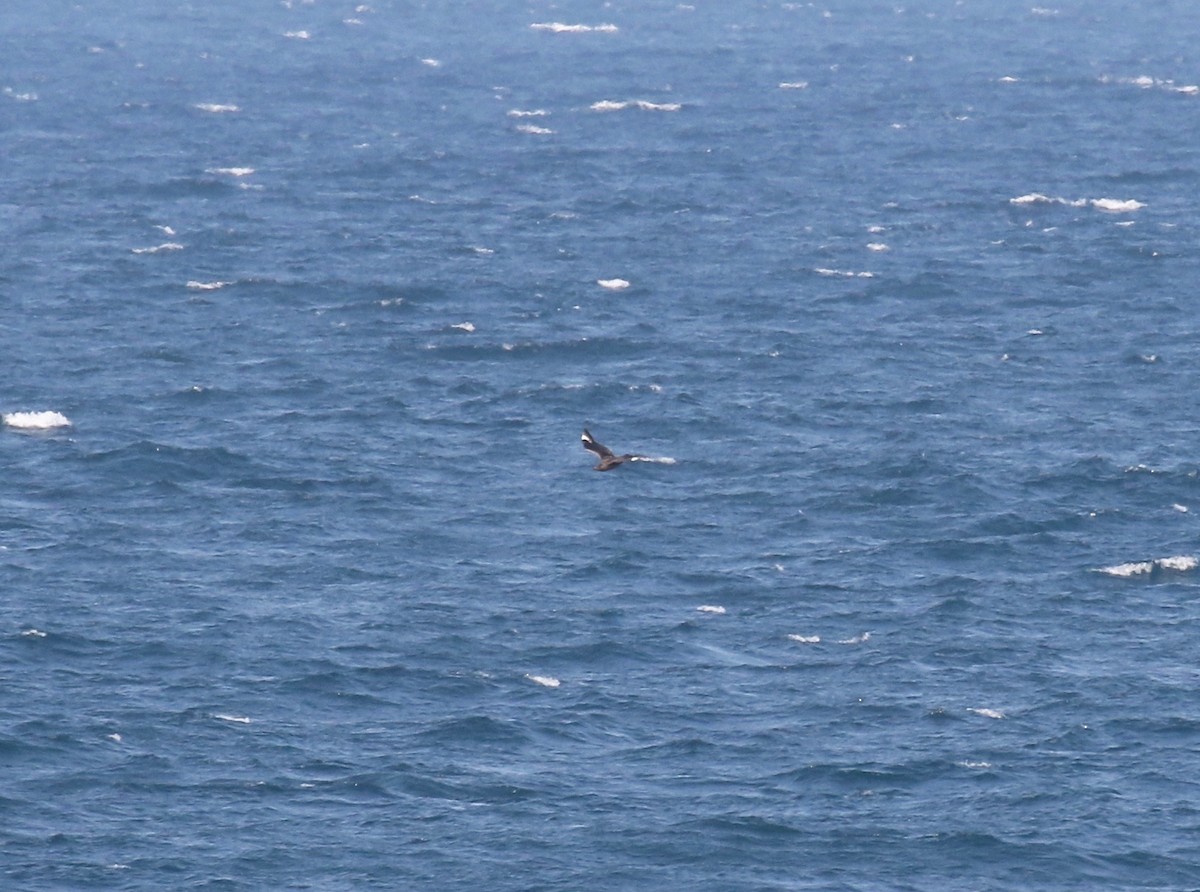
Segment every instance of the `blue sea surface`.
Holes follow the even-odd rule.
[[[277,0],[43,1],[0,8],[0,812],[0,887],[16,890],[880,890],[1200,889],[1200,543],[1200,333],[1200,19],[1184,0],[809,2]],[[610,448],[651,458],[597,474],[579,438],[584,426]]]

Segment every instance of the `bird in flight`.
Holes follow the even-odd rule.
[[[582,431],[581,439],[584,448],[596,454],[600,461],[593,469],[599,471],[607,471],[627,461],[641,461],[650,460],[645,456],[632,454],[616,455],[607,447],[595,440],[586,428]]]

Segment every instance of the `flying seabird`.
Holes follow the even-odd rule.
[[[586,428],[582,432],[581,439],[584,448],[594,453],[599,457],[600,461],[593,469],[597,471],[607,471],[627,461],[648,460],[646,456],[632,454],[616,455],[608,448],[595,440]]]

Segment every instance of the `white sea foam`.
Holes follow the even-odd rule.
[[[1102,211],[1113,213],[1120,213],[1134,211],[1146,206],[1144,203],[1134,200],[1121,200],[1108,198],[1090,199],[1090,204],[1095,208]]]
[[[1157,571],[1166,570],[1177,572],[1189,572],[1200,566],[1200,560],[1193,556],[1181,555],[1144,561],[1124,563],[1107,567],[1099,568],[1096,572],[1120,578],[1128,578],[1136,576],[1153,574]]]
[[[860,635],[851,637],[851,638],[839,640],[837,643],[845,645],[855,645],[864,643],[870,640],[871,636],[871,632],[865,632]]]
[[[169,237],[175,236],[176,232],[171,226],[167,225],[160,225],[155,228],[160,230],[163,234]]]
[[[968,769],[977,770],[988,769],[992,767],[991,763],[984,761],[976,761],[964,760],[955,763],[957,766]]]
[[[788,634],[788,639],[798,643],[807,644],[813,644],[820,643],[821,640],[819,636],[814,635],[808,636],[797,634]]]
[[[1171,507],[1176,511],[1180,513],[1189,513],[1189,508],[1183,504],[1177,503],[1173,503]]]
[[[595,283],[606,290],[623,290],[629,288],[631,283],[627,280],[620,278],[615,278],[611,279],[600,279]]]
[[[613,112],[633,108],[645,111],[655,111],[672,112],[679,111],[682,106],[678,103],[656,103],[645,100],[628,100],[624,101],[602,100],[594,103],[590,106],[591,110],[599,112]]]
[[[695,609],[699,612],[708,613],[716,615],[722,615],[726,614],[726,610],[723,606],[715,605],[700,605]]]
[[[886,243],[878,242],[875,242],[867,244],[867,249],[876,252],[885,252],[890,251],[890,247]]]
[[[468,321],[454,324],[452,324],[450,328],[458,329],[470,333],[476,331],[474,324]]]
[[[534,30],[555,33],[615,33],[619,30],[617,26],[613,24],[587,25],[583,24],[569,24],[558,22],[531,23],[530,28]]]
[[[1147,206],[1142,202],[1131,199],[1127,200],[1108,198],[1084,199],[1068,199],[1060,197],[1048,196],[1041,193],[1031,193],[1010,199],[1011,204],[1020,206],[1038,204],[1048,204],[1080,208],[1089,206],[1105,212],[1116,213],[1131,212]]]
[[[118,743],[122,742],[122,736],[118,733],[113,733],[106,735],[106,738],[115,742]]]
[[[1162,79],[1144,75],[1133,77],[1114,77],[1105,75],[1100,78],[1101,83],[1113,83],[1135,87],[1146,90],[1151,89],[1157,89],[1191,96],[1200,95],[1200,85],[1178,85],[1173,79]]]
[[[283,32],[284,38],[299,40],[307,40],[311,39],[311,33],[306,30],[295,30]]]
[[[989,708],[969,708],[968,711],[982,717],[994,719],[1003,719],[1007,716],[1001,711]]]
[[[546,676],[526,674],[525,678],[539,685],[551,688],[557,688],[561,685],[561,681],[557,678],[550,676]]]
[[[423,58],[419,61],[424,65],[430,67],[437,68],[442,66],[442,62],[435,58]]]
[[[520,109],[512,109],[507,112],[507,116],[516,118],[535,117],[545,117],[551,113],[543,109],[524,110]]]
[[[185,247],[181,244],[173,242],[168,242],[156,246],[131,249],[134,254],[152,254],[171,251],[181,250]]]
[[[212,714],[212,718],[222,721],[243,724],[251,724],[251,718],[244,716],[237,716],[229,714],[220,713]]]
[[[8,86],[3,89],[3,94],[16,101],[27,102],[37,101],[39,97],[35,92],[18,93]]]
[[[552,129],[530,124],[521,124],[516,127],[516,131],[532,135],[550,135],[554,133]]]
[[[70,426],[72,422],[64,415],[56,411],[28,411],[8,413],[0,416],[4,424],[10,427],[26,430],[44,430]]]
[[[194,280],[190,280],[185,284],[189,290],[204,291],[218,290],[234,283],[225,281],[221,281],[203,282]]]
[[[658,456],[632,456],[631,461],[661,464],[666,465],[673,465],[677,463],[676,459],[672,457]]]
[[[801,90],[806,89],[809,85],[807,81],[795,81],[793,82],[781,82],[777,85],[779,89],[790,90]]]
[[[235,104],[207,103],[198,103],[193,106],[199,110],[210,113],[232,113],[241,111],[240,107]]]
[[[819,275],[830,277],[859,278],[873,278],[875,274],[868,271],[848,271],[826,268],[815,268],[813,271]]]
[[[35,628],[32,628],[25,630],[21,633],[24,637],[41,638],[47,637],[47,633],[44,632]]]
[[[250,167],[222,167],[218,168],[207,168],[206,173],[217,175],[237,177],[243,177],[251,175],[256,172],[254,168]]]

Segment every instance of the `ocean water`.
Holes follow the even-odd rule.
[[[0,879],[12,890],[313,889],[1091,890],[1200,888],[1198,476],[1200,21],[1184,0],[810,2],[347,2],[45,0],[0,8],[0,474]],[[610,447],[655,458],[599,474],[578,439],[584,425]]]

